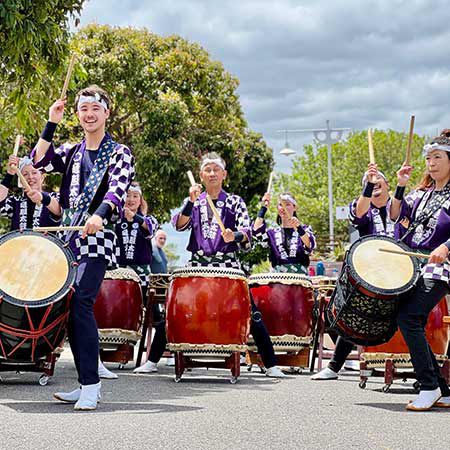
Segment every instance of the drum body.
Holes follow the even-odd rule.
[[[57,238],[26,230],[21,232],[13,231],[0,237],[0,303],[0,358],[21,362],[34,362],[47,356],[60,346],[64,340],[69,309],[69,291],[75,280],[76,270],[73,253]]]
[[[249,331],[250,313],[250,302],[248,286],[244,273],[239,270],[222,268],[198,267],[190,267],[178,270],[173,272],[168,294],[168,300],[166,310],[166,327],[169,350],[200,355],[214,355],[225,356],[237,351],[245,351]]]
[[[310,277],[312,283],[315,290],[322,294],[326,297],[330,297],[335,289],[337,282],[337,277],[318,276]]]
[[[410,250],[406,245],[391,238],[383,236],[366,236],[355,242],[347,252],[344,264],[327,311],[330,324],[340,335],[356,344],[365,345],[377,345],[388,341],[394,334],[397,328],[396,317],[398,307],[399,295],[411,289],[417,281],[419,274],[419,266],[417,261],[411,257],[383,252],[379,249],[389,249],[398,251]]]
[[[143,302],[139,276],[131,269],[127,268],[120,268],[115,270],[107,271],[96,298],[94,306],[94,312],[99,332],[100,343],[101,347],[108,344],[135,344],[140,337],[140,329],[142,321]]]
[[[312,340],[313,324],[312,325],[314,304],[312,283],[309,278],[301,274],[287,273],[268,273],[250,276],[249,285],[254,302],[261,314],[274,346],[274,350],[280,352],[298,351],[310,344]],[[249,350],[256,351],[253,340],[249,340]]]

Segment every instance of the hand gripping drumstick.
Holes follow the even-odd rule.
[[[430,255],[419,253],[404,251],[394,250],[383,248],[379,248],[378,251],[383,252],[400,255],[409,256],[420,258],[429,259]]]
[[[412,115],[410,121],[410,126],[408,139],[406,152],[405,165],[410,165],[411,157],[411,148],[413,140],[414,134],[414,129],[415,117],[416,116]]]

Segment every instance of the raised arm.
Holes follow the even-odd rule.
[[[410,177],[413,168],[411,166],[403,164],[401,168],[397,172],[397,185],[394,196],[391,203],[390,214],[391,219],[395,221],[398,219],[400,214],[402,201],[404,196],[405,188]]]

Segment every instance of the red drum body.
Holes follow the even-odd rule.
[[[100,348],[105,351],[110,350],[117,350],[117,345],[133,345],[140,339],[140,329],[142,322],[142,314],[143,308],[142,295],[139,276],[132,270],[127,268],[122,268],[110,271],[107,271],[104,280],[98,293],[94,307],[94,312],[99,332]]]
[[[312,284],[308,277],[293,273],[267,273],[255,275],[249,278],[249,284],[254,302],[261,314],[274,346],[274,350],[281,352],[297,351],[309,345],[312,339],[313,326],[312,322],[314,301]],[[249,340],[250,351],[257,351],[253,341]]]
[[[180,351],[187,355],[192,354],[209,356],[214,355],[225,356],[235,352],[245,351],[249,329],[250,315],[250,302],[248,286],[244,273],[240,270],[208,267],[191,267],[174,271],[168,293],[168,300],[166,310],[166,325],[168,345],[171,351]]]

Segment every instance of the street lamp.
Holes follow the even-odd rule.
[[[279,153],[285,156],[289,156],[293,154],[295,154],[295,150],[291,149],[289,146],[288,138],[288,134],[289,130],[281,130],[279,131],[285,132],[285,147]]]
[[[326,129],[310,129],[288,130],[279,130],[279,132],[286,132],[286,145],[287,143],[287,133],[297,133],[312,132],[316,141],[320,144],[327,144],[327,158],[328,180],[328,192],[329,224],[330,246],[334,250],[334,222],[333,199],[332,170],[332,145],[339,142],[342,137],[344,131],[351,131],[351,128],[330,128],[329,120],[326,120]],[[279,152],[285,155],[291,155],[293,151],[286,146],[286,148]]]

